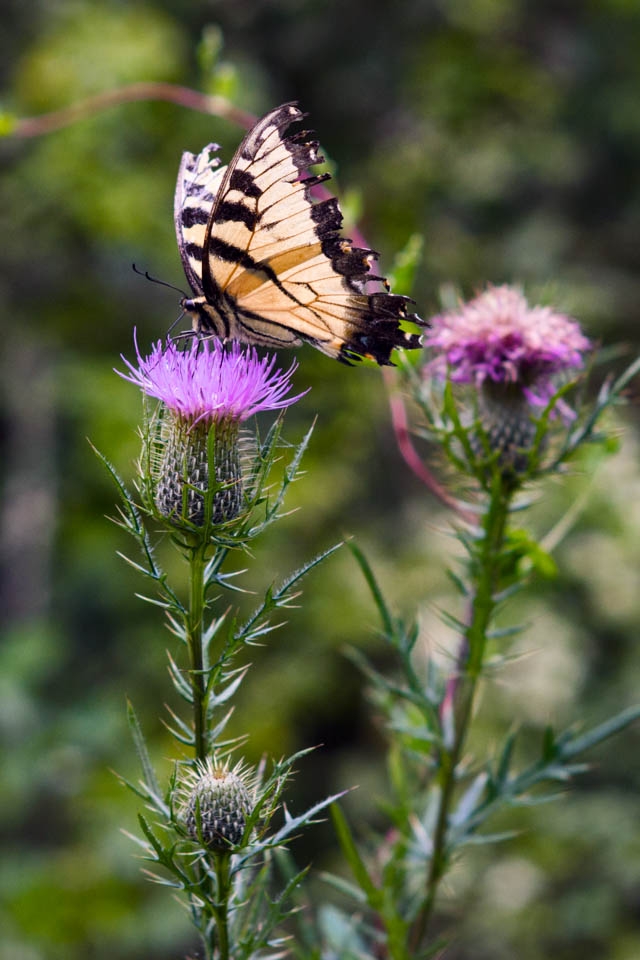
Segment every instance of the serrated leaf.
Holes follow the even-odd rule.
[[[183,736],[187,737],[187,740],[182,739],[182,742],[193,743],[194,736],[192,728],[177,715],[168,704],[165,704],[165,708],[168,712],[181,731]]]
[[[135,596],[145,602],[159,607],[164,610],[168,610],[172,608],[172,604],[168,602],[149,597],[140,593],[136,593]]]
[[[476,776],[462,796],[455,810],[450,817],[451,826],[459,827],[465,823],[474,811],[483,792],[484,792],[487,782],[487,774],[484,771]]]
[[[276,591],[271,584],[267,589],[264,600],[251,616],[234,634],[234,641],[242,641],[246,636],[256,637],[274,628],[262,622],[264,617],[273,609],[282,605],[281,601],[290,593],[292,586],[296,584],[313,569],[344,545],[341,541],[315,557],[303,566],[283,582]]]
[[[156,579],[155,575],[142,565],[134,561],[121,551],[116,551],[116,555],[135,570],[145,576]]]
[[[358,546],[350,541],[347,545],[359,566],[371,593],[382,621],[385,633],[389,637],[393,636],[394,632],[393,618],[389,609],[387,606],[370,564]]]
[[[344,796],[347,791],[344,790],[315,804],[299,815],[294,817],[284,808],[285,823],[280,829],[263,841],[253,845],[249,855],[253,856],[258,851],[279,846],[289,839],[300,827],[309,825],[318,821],[314,819],[319,813]],[[245,858],[240,858],[240,863],[244,863]]]
[[[485,635],[487,639],[496,640],[510,638],[519,635],[525,629],[524,625],[516,625],[511,627],[497,628],[486,631]]]
[[[451,581],[456,589],[457,592],[464,597],[468,597],[470,594],[469,588],[462,578],[456,574],[450,569],[447,568],[445,572],[447,576]]]
[[[160,790],[156,775],[148,752],[146,747],[146,743],[136,713],[130,700],[127,700],[127,714],[129,727],[134,741],[135,746],[143,771],[143,778],[147,787],[155,797],[160,797]]]
[[[339,892],[348,896],[360,903],[366,903],[366,895],[361,888],[351,883],[342,877],[321,870],[318,875],[319,879],[327,883]]]
[[[248,665],[239,670],[233,680],[223,689],[217,694],[209,694],[209,699],[210,709],[214,709],[229,700],[235,693],[244,679],[248,671],[249,667]]]
[[[517,734],[515,730],[508,735],[505,743],[496,772],[496,779],[501,786],[506,782],[512,758]]]
[[[166,652],[169,660],[169,665],[168,669],[172,680],[179,694],[189,703],[193,703],[193,692],[190,684],[183,675],[182,672],[173,659],[169,651]]]
[[[574,738],[562,747],[561,752],[562,756],[568,758],[575,756],[589,749],[621,731],[640,718],[640,704],[628,708],[584,734]]]

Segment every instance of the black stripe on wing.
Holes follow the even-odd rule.
[[[249,171],[234,169],[231,174],[229,182],[229,189],[243,193],[246,197],[258,199],[261,195],[261,192],[257,186],[253,177]]]
[[[370,270],[376,255],[372,250],[356,247],[340,235],[343,218],[336,198],[315,201],[314,187],[330,178],[329,174],[309,175],[309,168],[323,162],[318,143],[307,130],[286,137],[288,127],[305,116],[293,102],[268,113],[247,134],[225,172],[210,207],[193,199],[182,212],[184,225],[205,226],[202,246],[188,245],[184,251],[202,268],[202,291],[213,312],[229,316],[240,337],[279,345],[304,339],[348,364],[367,357],[388,365],[393,348],[419,348],[420,336],[403,331],[399,324],[407,320],[425,326],[415,314],[407,314],[408,298],[385,292],[368,292],[370,281],[388,284]],[[260,299],[254,282],[246,284],[247,292],[243,294],[242,271],[264,278],[264,284],[274,284],[291,304],[291,313],[280,305],[278,319],[268,319],[242,300]],[[302,284],[315,293],[313,274],[317,275],[319,255],[327,259],[325,290],[314,301],[302,303],[296,295]],[[318,330],[327,329],[327,338],[301,333],[295,326],[309,327],[310,320],[295,315],[298,307],[310,312],[318,320]],[[287,262],[287,254],[309,249],[310,281],[305,284],[305,257]],[[216,261],[237,266],[238,270],[221,269],[216,280]],[[335,297],[346,299],[338,310]],[[234,294],[225,289],[233,280]],[[223,229],[223,225],[235,223],[239,227]],[[334,276],[335,290],[326,284]],[[291,234],[287,234],[288,220],[291,224]],[[225,239],[216,232],[218,225]],[[265,305],[269,295],[265,287]]]

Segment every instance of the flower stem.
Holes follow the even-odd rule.
[[[228,909],[228,905],[230,890],[230,853],[216,853],[215,858],[215,868],[217,880],[217,904],[215,911],[218,939],[218,960],[228,960],[229,954]]]
[[[194,746],[196,759],[205,760],[208,751],[206,723],[205,680],[203,669],[202,631],[204,606],[204,554],[202,545],[193,548],[190,561],[190,600],[187,629],[193,705]]]
[[[188,641],[190,660],[193,701],[193,719],[195,759],[204,761],[208,754],[207,708],[205,695],[206,689],[202,636],[203,632],[204,596],[204,545],[192,547],[190,562],[190,599],[188,619]],[[206,884],[210,902],[210,909],[215,919],[217,939],[217,951],[215,954],[204,924],[202,932],[207,957],[215,956],[217,960],[229,960],[229,950],[228,912],[230,891],[230,855],[226,853],[214,853],[213,857],[217,883],[214,903],[210,882]]]
[[[457,666],[461,681],[455,689],[453,706],[455,734],[450,749],[443,748],[440,755],[440,796],[425,898],[411,934],[411,948],[416,951],[424,940],[433,912],[439,884],[449,865],[450,853],[447,842],[449,814],[455,790],[458,767],[465,743],[472,714],[479,679],[482,672],[486,647],[487,632],[495,605],[494,598],[498,589],[506,523],[513,491],[500,475],[496,475],[483,521],[483,536],[475,548],[471,564],[471,573],[473,590],[469,624],[464,636],[463,657]]]

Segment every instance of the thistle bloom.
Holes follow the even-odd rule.
[[[285,373],[275,369],[276,356],[260,358],[254,348],[243,349],[235,340],[228,349],[218,339],[199,341],[194,338],[187,350],[179,350],[174,343],[157,342],[147,358],[141,356],[136,342],[137,367],[122,357],[130,372],[126,374],[115,371],[122,377],[137,385],[148,395],[160,400],[177,415],[193,424],[203,420],[229,419],[242,422],[258,412],[283,408],[297,401],[303,394],[291,397],[285,396],[291,389],[291,377],[297,366],[295,359]]]
[[[210,518],[214,524],[232,520],[241,511],[243,500],[241,461],[239,442],[239,425],[257,412],[281,409],[297,401],[302,395],[290,396],[292,375],[298,365],[295,360],[285,372],[275,368],[276,356],[260,358],[254,348],[244,348],[234,341],[228,348],[218,340],[194,341],[184,350],[179,350],[173,342],[158,341],[149,356],[141,357],[136,341],[137,366],[123,358],[129,373],[115,372],[140,387],[145,394],[161,401],[161,414],[152,422],[153,434],[149,439],[153,499],[160,514],[175,524],[185,520],[191,526],[203,526],[205,519],[205,495],[209,488],[210,434],[213,433],[214,482],[218,488],[214,494]]]
[[[489,288],[483,293],[457,309],[432,317],[432,329],[425,335],[425,344],[433,350],[433,357],[426,367],[428,373],[460,383],[472,383],[478,391],[482,425],[490,450],[497,453],[499,465],[520,474],[528,469],[528,453],[534,446],[537,428],[532,418],[532,408],[546,405],[558,389],[558,375],[583,366],[583,354],[591,345],[576,321],[547,307],[540,306],[530,307],[520,291],[507,285]],[[565,420],[571,420],[575,413],[561,399],[555,406]],[[471,437],[472,448],[480,455],[486,442],[478,437]]]
[[[485,292],[454,310],[432,317],[432,330],[425,335],[425,345],[432,348],[436,354],[428,369],[444,378],[449,370],[450,379],[455,382],[473,383],[478,387],[488,380],[497,383],[519,385],[529,403],[540,406],[546,404],[555,392],[554,378],[558,373],[583,366],[583,352],[590,348],[590,342],[581,332],[578,323],[569,317],[542,306],[530,307],[520,291],[507,285],[490,286]]]

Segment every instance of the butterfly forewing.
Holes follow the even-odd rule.
[[[372,278],[369,265],[374,256],[370,251],[356,248],[338,235],[342,218],[336,198],[314,202],[311,189],[329,175],[308,176],[308,169],[324,160],[318,154],[318,145],[303,132],[286,138],[286,127],[304,116],[295,104],[285,104],[261,119],[247,135],[227,168],[217,168],[217,161],[210,159],[211,146],[197,156],[184,154],[176,194],[176,229],[185,272],[197,297],[184,305],[193,314],[194,330],[248,342],[285,346],[307,341],[329,355],[345,361],[366,356],[387,364],[393,347],[418,347],[421,339],[400,329],[400,320],[422,321],[406,312],[407,299],[384,292],[366,293],[365,283]]]

